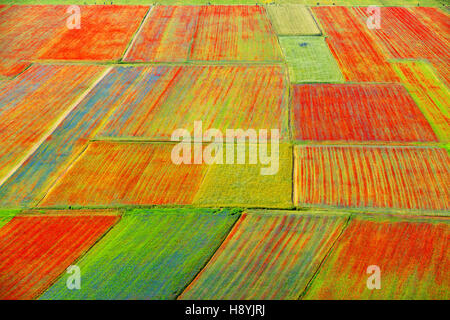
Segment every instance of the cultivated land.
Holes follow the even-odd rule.
[[[241,0],[159,0],[156,5],[147,1],[80,1],[80,29],[67,28],[68,6],[78,1],[48,0],[0,1],[0,203],[0,299],[449,299],[450,286],[449,153],[449,29],[450,14],[443,2],[435,0],[291,0],[251,1]],[[262,139],[241,144],[225,143],[223,147],[244,147],[245,163],[237,163],[238,154],[230,156],[236,163],[173,163],[171,154],[178,141],[170,141],[175,129],[186,129],[192,138],[200,138],[194,123],[202,121],[202,132],[215,128],[225,135],[226,129],[265,130],[279,129],[279,146],[269,145],[267,151],[279,160],[273,176],[260,173],[275,163],[250,164],[248,150],[260,151]],[[81,267],[81,290],[68,290],[66,268],[72,264]],[[367,5],[381,5],[381,29],[367,28]],[[380,267],[382,290],[371,290],[366,286],[370,264]],[[189,144],[189,158],[195,160],[210,147],[206,141]]]

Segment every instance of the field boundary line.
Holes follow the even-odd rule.
[[[135,67],[142,66],[166,66],[170,67],[181,66],[195,66],[199,67],[210,66],[230,66],[228,67],[242,66],[253,67],[260,66],[264,67],[281,66],[285,65],[285,61],[267,60],[201,60],[188,60],[183,62],[179,61],[175,62],[165,61],[147,61],[143,62],[139,61],[127,61],[109,60],[105,61],[85,60],[56,60],[52,59],[48,60],[38,60],[30,60],[30,63],[44,65],[90,65],[113,66]],[[313,82],[316,84],[321,84],[317,82]]]
[[[71,158],[65,169],[52,181],[47,189],[41,199],[37,201],[35,207],[29,209],[36,210],[47,210],[47,208],[45,207],[41,207],[40,205],[44,200],[51,192],[63,176],[81,159],[83,155],[87,150],[90,144],[89,142],[80,153]],[[64,209],[75,209],[73,207],[69,205]],[[75,210],[77,210],[76,207]],[[111,208],[114,209],[116,208]]]
[[[117,212],[119,213],[113,215],[118,217],[116,221],[99,237],[83,252],[72,262],[72,266],[77,264],[89,253],[91,249],[99,243],[114,227],[121,222],[122,218],[122,212]],[[65,276],[68,274],[63,272],[58,276],[54,278],[54,279],[48,287],[40,292],[36,293],[35,299],[37,300],[56,283]],[[76,216],[76,215],[72,215],[68,214],[67,216]],[[61,216],[60,214],[56,214],[55,216]],[[82,215],[77,215],[79,216],[84,216]],[[92,216],[91,214],[88,216]],[[98,215],[96,216],[100,216],[102,215]],[[41,215],[44,216],[46,215]]]
[[[125,51],[119,61],[122,61],[127,58],[128,55],[135,42],[142,30],[147,20],[150,15],[151,11],[153,10],[154,6],[150,6],[141,23],[137,30],[134,34]]]
[[[186,292],[203,273],[206,268],[212,263],[212,259],[215,257],[219,250],[230,236],[230,235],[234,230],[235,229],[237,230],[241,222],[242,218],[244,214],[247,215],[247,211],[242,211],[239,215],[239,216],[235,221],[230,227],[228,231],[223,237],[222,241],[220,243],[214,251],[209,258],[204,264],[199,271],[192,279],[189,283],[188,282],[175,298],[175,300],[180,300],[182,299],[178,299],[184,294],[182,293]]]
[[[98,77],[96,81],[89,86],[87,90],[80,95],[64,112],[54,123],[46,132],[36,144],[28,151],[26,155],[22,157],[18,164],[11,169],[0,181],[0,187],[34,154],[34,153],[51,135],[59,126],[64,120],[79,104],[92,90],[110,71],[113,67],[109,67]]]
[[[319,264],[313,275],[308,282],[304,289],[300,294],[296,300],[303,300],[303,298],[307,292],[310,288],[318,274],[321,268],[333,251],[335,247],[336,247],[347,228],[353,218],[353,214],[350,214],[346,220],[344,225],[338,236],[329,249],[326,253],[324,257]]]

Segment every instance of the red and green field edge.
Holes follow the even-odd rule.
[[[271,210],[205,209],[170,208],[164,209],[148,209],[118,210],[35,210],[19,212],[1,211],[0,246],[0,297],[4,299],[291,299],[449,299],[450,278],[446,268],[450,255],[447,249],[450,236],[449,217],[431,217],[390,214],[353,213],[336,210],[313,210],[305,211]],[[82,283],[80,290],[71,290],[66,286],[70,275],[65,271],[71,264],[80,267]],[[381,269],[381,289],[369,289],[367,268],[374,265]]]

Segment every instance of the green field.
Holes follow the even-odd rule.
[[[42,295],[40,299],[175,299],[207,262],[221,243],[239,216],[228,211],[215,212],[207,209],[151,209],[147,210],[133,210],[124,215],[119,223],[79,261],[75,263],[81,270],[82,290],[68,290],[66,286],[67,275],[63,274],[59,280]]]

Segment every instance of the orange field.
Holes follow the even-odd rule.
[[[149,8],[144,6],[84,6],[80,7],[80,13],[83,18],[79,29],[71,29],[67,28],[61,29],[59,33],[41,49],[37,55],[39,59],[55,60],[59,59],[72,60],[119,60],[123,55],[132,36],[134,31],[139,25]]]
[[[53,7],[45,6],[12,6],[0,12],[0,76],[9,77],[14,76],[21,72],[30,64],[29,60],[33,58],[37,52],[56,36],[57,33],[65,28],[65,20],[67,17],[65,6],[57,6]]]
[[[228,61],[239,60],[252,61],[282,61],[282,54],[273,29],[267,16],[264,7],[260,6],[203,6],[200,11],[192,46],[190,60]]]
[[[391,7],[384,7],[380,9],[383,20],[383,27],[372,31],[374,36],[383,46],[389,55],[393,58],[401,59],[410,58],[418,59],[423,58],[427,59],[433,64],[440,75],[449,85],[450,81],[449,70],[450,58],[450,54],[448,48],[448,40],[435,32],[436,29],[447,28],[442,20],[442,15],[435,15],[436,22],[434,23],[435,27],[430,27],[426,24],[422,23],[408,8]],[[362,17],[368,16],[364,8],[355,8],[354,11]],[[427,11],[421,11],[427,16]],[[446,34],[446,31],[440,34]],[[433,17],[428,18],[433,20]]]
[[[174,145],[168,144],[116,143],[112,142],[92,142],[87,149],[44,198],[39,206],[87,206],[161,204],[190,204],[207,169],[206,165],[176,165],[171,160],[171,152]]]

